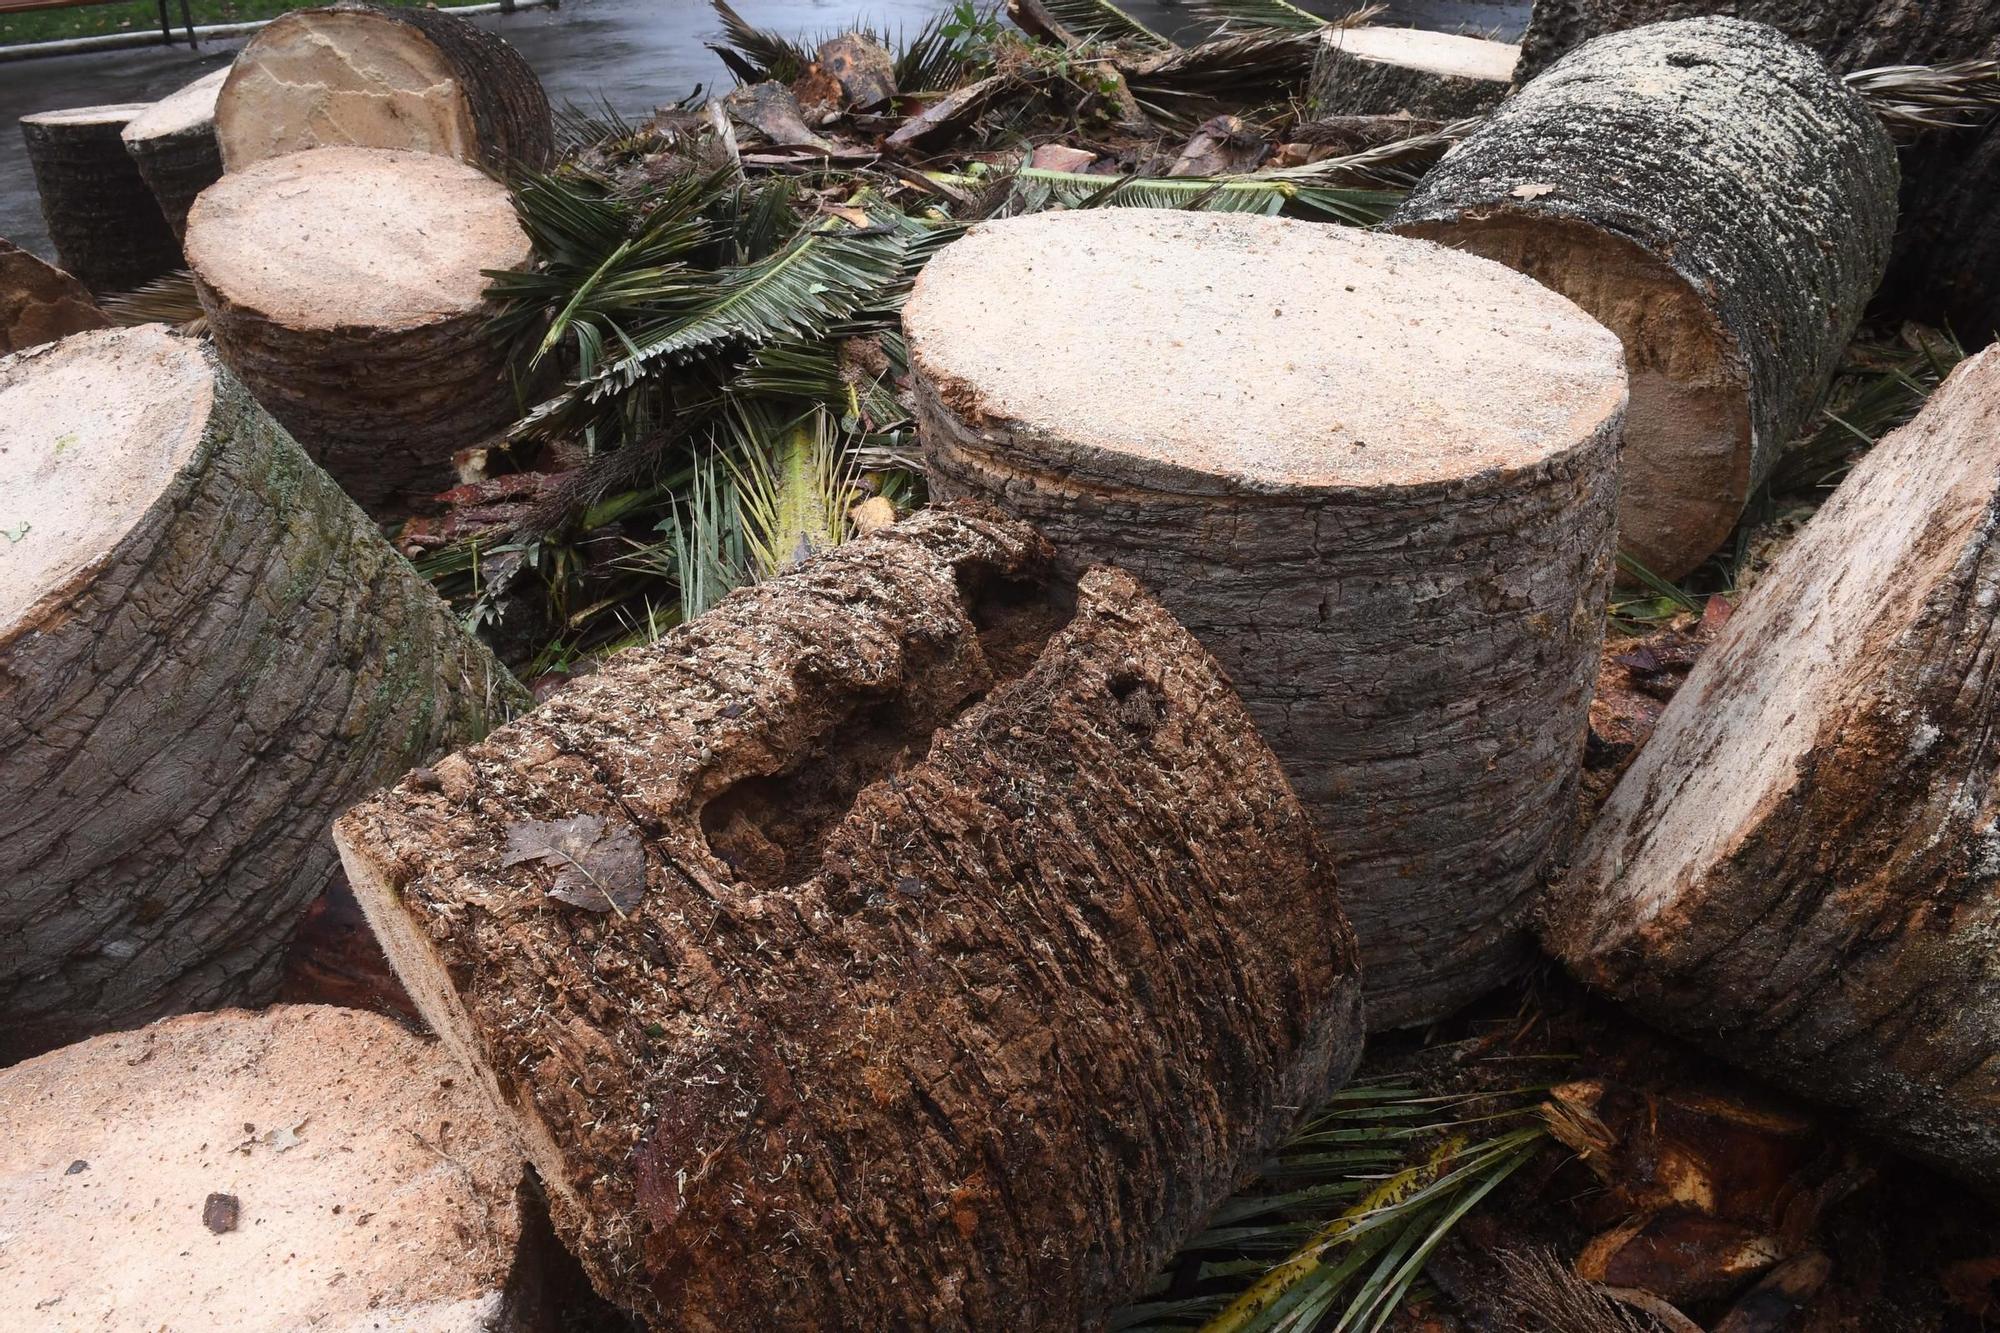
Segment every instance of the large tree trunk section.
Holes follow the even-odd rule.
[[[1632,378],[1619,523],[1621,547],[1657,574],[1677,579],[1719,548],[1792,434],[1810,418],[1887,263],[1896,217],[1897,167],[1893,148],[1873,113],[1808,51],[1768,27],[1727,19],[1697,19],[1621,33],[1584,46],[1509,100],[1423,179],[1387,225],[1514,265],[1572,298],[1622,337]]]
[[[1329,25],[1322,31],[1309,82],[1307,100],[1312,116],[1329,117],[1407,113],[1413,117],[1447,122],[1486,113],[1508,93],[1520,48],[1484,39],[1407,28]]]
[[[0,600],[0,1059],[18,1058],[80,1036],[188,1009],[269,997],[300,914],[336,869],[326,829],[334,813],[419,761],[479,735],[521,697],[518,688],[363,516],[198,344],[152,326],[84,334],[0,361],[0,526],[10,538]]]
[[[222,162],[214,125],[216,99],[230,71],[227,67],[210,73],[156,103],[124,126],[122,140],[177,238],[184,237],[187,214],[195,198],[222,175]]]
[[[412,501],[453,485],[452,452],[490,438],[518,412],[504,345],[489,336],[485,270],[523,268],[533,255],[503,186],[473,167],[434,155],[384,150],[329,148],[274,158],[228,176],[204,193],[189,216],[188,259],[218,352],[256,396],[362,506],[380,517],[407,513]]]
[[[257,1013],[234,1010],[168,1019],[139,1031],[102,1036],[0,1072],[0,1234],[6,1235],[0,1325],[12,1330],[210,1329],[244,1333],[393,1329],[413,1333],[484,1333],[554,1326],[532,1300],[541,1265],[519,1149],[445,1052],[379,1016],[324,1006],[284,1006]]]
[[[125,148],[121,135],[126,125],[148,109],[148,104],[136,103],[39,113],[20,118],[21,129],[38,190],[45,224],[62,267],[97,293],[130,290],[181,265],[181,250],[154,196]]]
[[[1504,979],[1529,955],[1522,920],[1578,775],[1611,557],[1617,443],[1626,387],[1616,340],[1569,302],[1503,267],[1402,238],[1271,219],[1123,209],[1045,215],[981,227],[927,266],[904,316],[934,493],[985,496],[1042,526],[1066,558],[1129,569],[1216,654],[1322,830],[1361,944],[1371,1027],[1400,1026],[1439,1016]]]
[[[1905,150],[1905,168],[1912,185],[1905,193],[1906,214],[1894,262],[1884,283],[1882,303],[1888,313],[1951,329],[1970,348],[1980,347],[2000,336],[2000,122],[1979,131],[1938,132]]]
[[[824,555],[575,684],[511,726],[342,818],[335,831],[358,896],[425,1015],[518,1120],[566,1238],[606,1294],[673,1328],[699,1310],[703,1328],[1058,1328],[1084,1325],[1141,1285],[1293,1117],[1345,1080],[1362,1035],[1351,938],[1309,821],[1211,658],[1121,572],[1095,569],[1072,590],[1050,581],[1049,550],[1032,532],[981,509],[930,512]]]
[[[6,241],[0,239],[0,356],[77,332],[106,327],[110,322],[86,288],[75,278]]]
[[[1666,710],[1652,738],[1616,788],[1547,908],[1548,942],[1575,972],[1657,1023],[1772,1081],[1839,1107],[1908,1150],[1990,1188],[2000,1185],[2000,853],[1997,735],[2000,731],[2000,429],[2000,350],[1964,363],[1915,422],[1874,448],[1743,603]]]
[[[530,67],[507,41],[457,16],[423,8],[386,9],[354,5],[296,11],[273,21],[255,35],[236,58],[215,109],[215,126],[225,165],[232,173],[268,158],[323,146],[399,149],[442,155],[496,170],[514,164],[543,169],[555,159],[552,113],[543,88]]]
[[[2000,10],[1985,0],[1726,0],[1537,0],[1523,43],[1519,78],[1531,80],[1569,51],[1597,37],[1664,21],[1721,14],[1772,25],[1818,52],[1839,72],[1872,67],[1957,60],[1986,54],[2000,35]]]

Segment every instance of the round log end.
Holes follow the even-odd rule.
[[[230,70],[226,67],[208,74],[154,103],[126,123],[121,133],[129,149],[142,149],[148,142],[183,134],[212,125],[217,98]]]
[[[0,526],[10,538],[6,580],[0,580],[0,641],[11,638],[38,605],[56,598],[103,563],[180,472],[202,440],[214,394],[212,372],[196,344],[153,324],[68,338],[0,361]]]
[[[135,102],[64,109],[33,113],[19,118],[22,126],[36,130],[67,130],[113,126],[121,130],[152,107],[153,103]]]
[[[1360,26],[1329,29],[1324,39],[1357,59],[1419,71],[1441,77],[1473,79],[1505,85],[1512,80],[1521,49],[1511,44],[1459,34],[1435,32],[1415,28]]]
[[[272,158],[228,175],[204,192],[189,215],[187,253],[197,279],[223,305],[295,329],[399,330],[477,313],[489,281],[481,270],[520,267],[531,258],[531,246],[514,213],[505,187],[473,167],[430,154],[377,149],[330,148]]]
[[[378,1015],[324,1006],[282,1006],[258,1013],[236,1010],[174,1018],[138,1031],[99,1037],[0,1071],[0,1117],[9,1127],[0,1149],[0,1232],[6,1233],[10,1280],[0,1284],[0,1326],[21,1329],[200,1327],[271,1333],[310,1326],[350,1333],[384,1327],[450,1333],[513,1327],[509,1286],[524,1286],[522,1159],[473,1087],[439,1050]]]
[[[1534,468],[1596,439],[1622,409],[1626,385],[1618,340],[1564,298],[1508,269],[1439,246],[1350,229],[1240,215],[1124,209],[1045,214],[979,227],[928,265],[904,314],[917,376],[961,422],[1005,434],[1016,457],[1166,492],[1296,491],[1444,485],[1481,473]]]

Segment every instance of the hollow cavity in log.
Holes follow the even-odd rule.
[[[983,225],[928,265],[905,312],[926,463],[936,493],[982,495],[1042,526],[1068,561],[1113,563],[1136,574],[1219,658],[1324,834],[1362,947],[1372,1024],[1390,1026],[1432,1018],[1495,984],[1527,957],[1521,921],[1577,776],[1610,563],[1616,452],[1626,387],[1617,340],[1568,301],[1510,269],[1420,241],[1270,219],[1105,209]]]

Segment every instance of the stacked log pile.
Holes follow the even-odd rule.
[[[132,289],[179,266],[182,256],[172,228],[123,142],[124,129],[149,109],[149,104],[133,103],[44,112],[22,117],[20,123],[47,230],[63,268],[98,294]]]
[[[1433,1019],[1497,984],[1529,956],[1521,924],[1577,775],[1610,568],[1616,453],[1627,388],[1616,340],[1568,301],[1503,267],[1421,242],[1278,220],[1141,209],[1039,215],[978,228],[928,265],[904,314],[933,493],[983,495],[1042,526],[1069,561],[1114,563],[1136,575],[1217,654],[1328,840],[1361,945],[1373,1027]]]
[[[0,625],[0,1060],[18,1058],[78,1037],[177,1011],[269,998],[298,916],[336,869],[324,830],[335,812],[409,766],[481,734],[519,699],[517,687],[369,522],[199,345],[153,326],[82,334],[0,361],[0,526],[8,536]]]
[[[1633,380],[1619,518],[1621,548],[1659,576],[1678,579],[1719,548],[1786,443],[1810,417],[1887,264],[1896,215],[1895,153],[1876,116],[1808,51],[1769,27],[1726,19],[1699,19],[1624,32],[1583,46],[1508,101],[1422,180],[1387,225],[1514,265],[1572,298],[1620,335]]]
[[[496,171],[511,165],[545,168],[555,156],[551,109],[538,79],[513,46],[462,18],[434,10],[351,4],[289,12],[257,32],[234,61],[214,108],[214,127],[226,170],[237,172],[270,158],[323,146],[383,148],[443,155]]]
[[[106,1035],[0,1071],[0,1231],[0,1327],[49,1333],[106,1329],[216,1328],[241,1333],[391,1329],[425,1333],[523,1333],[556,1325],[537,1297],[547,1256],[523,1183],[525,1163],[478,1093],[443,1052],[378,1016],[325,1006],[280,1006],[261,1013],[230,1011],[171,1018],[139,1031]]]
[[[1229,1191],[1242,1165],[1350,1072],[1361,1033],[1352,941],[1311,824],[1211,658],[1124,574],[1097,568],[1068,585],[1033,532],[978,510],[946,510],[888,528],[732,598],[653,647],[624,653],[515,723],[346,815],[335,828],[352,883],[422,1012],[513,1118],[551,1195],[558,1228],[604,1292],[668,1328],[695,1310],[706,1327],[1068,1327],[1091,1321],[1140,1283]]]
[[[1872,450],[1721,631],[1613,793],[1548,908],[1548,943],[1576,972],[1656,1023],[1789,1088],[1840,1107],[1896,1144],[1990,1189],[2000,1186],[2000,888],[2000,785],[1996,785],[1996,610],[2000,592],[2000,351],[1963,364],[1917,420]]]
[[[472,166],[421,152],[327,147],[265,160],[231,174],[203,193],[189,216],[188,259],[219,355],[267,408],[366,510],[379,515],[406,513],[412,497],[426,497],[453,484],[453,452],[483,441],[515,418],[518,407],[503,345],[488,333],[487,271],[523,268],[532,253],[504,186]]]
[[[225,67],[202,77],[150,106],[124,126],[121,137],[139,172],[151,190],[177,239],[184,238],[187,214],[195,198],[222,174],[222,160],[213,121],[217,99],[230,70]]]

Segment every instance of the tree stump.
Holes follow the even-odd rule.
[[[1046,544],[986,510],[932,511],[816,558],[569,687],[514,724],[341,818],[335,835],[363,906],[426,1017],[511,1113],[550,1192],[559,1231],[605,1293],[669,1328],[697,1309],[705,1328],[1077,1328],[1131,1294],[1230,1191],[1241,1169],[1352,1070],[1362,1036],[1351,938],[1310,823],[1211,658],[1121,572],[1093,569],[1072,589],[1052,580]]]
[[[189,1009],[269,997],[300,914],[336,870],[326,828],[334,813],[411,765],[480,734],[523,695],[369,522],[198,344],[148,326],[80,335],[0,361],[0,530],[8,539],[0,598],[0,1060],[19,1058],[81,1036]]]
[[[326,1006],[281,1006],[257,1014],[238,1010],[171,1018],[139,1031],[102,1036],[0,1071],[0,1232],[8,1238],[0,1269],[0,1326],[25,1331],[194,1328],[275,1333],[304,1329],[476,1333],[536,1327],[537,1225],[525,1202],[521,1153],[447,1054],[382,1017]]]
[[[1410,28],[1329,25],[1322,30],[1309,81],[1307,100],[1313,116],[1326,117],[1407,113],[1415,117],[1448,122],[1485,113],[1508,93],[1521,49],[1508,43]]]
[[[933,494],[986,496],[1042,526],[1066,557],[1129,569],[1215,652],[1323,833],[1361,946],[1371,1028],[1424,1022],[1489,989],[1528,957],[1522,918],[1577,779],[1611,558],[1616,456],[1625,383],[1616,340],[1567,301],[1503,267],[1407,239],[1264,218],[1123,209],[1036,216],[978,228],[928,265],[904,314]]]
[[[122,141],[178,240],[184,237],[187,214],[195,198],[222,175],[222,162],[214,125],[216,99],[230,71],[227,67],[210,73],[157,102],[123,126]]]
[[[1508,101],[1425,177],[1387,224],[1396,231],[1446,243],[1519,268],[1570,297],[1622,337],[1632,381],[1618,524],[1623,549],[1663,578],[1680,578],[1721,546],[1784,446],[1811,416],[1885,268],[1895,227],[1897,170],[1894,150],[1874,114],[1808,51],[1769,27],[1727,19],[1699,19],[1619,33],[1582,47]]]
[[[2000,861],[1996,602],[2000,593],[2000,351],[1988,351],[1960,367],[1917,419],[1872,450],[1747,598],[1697,665],[1608,801],[1546,909],[1546,939],[1575,972],[1656,1023],[1769,1080],[1844,1109],[1903,1148],[1992,1189],[2000,1184]]]
[[[0,356],[77,332],[104,327],[110,322],[85,287],[75,278],[6,241],[0,239]]]
[[[523,268],[533,255],[504,186],[472,167],[439,156],[386,150],[328,148],[271,159],[229,175],[203,194],[189,216],[188,258],[218,352],[265,406],[367,511],[380,516],[408,513],[410,501],[453,485],[452,452],[487,438],[513,420],[518,410],[503,345],[489,335],[485,270]]]
[[[527,62],[504,40],[455,15],[424,8],[381,8],[356,4],[295,11],[270,22],[238,54],[216,104],[213,120],[226,170],[234,173],[266,159],[321,146],[397,149],[442,155],[497,171],[511,164],[544,169],[555,157],[552,114],[545,92]]]
[[[62,267],[96,293],[130,290],[180,266],[182,253],[161,209],[122,142],[125,126],[147,110],[150,104],[134,103],[45,112],[22,117],[20,123],[47,230]]]

